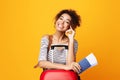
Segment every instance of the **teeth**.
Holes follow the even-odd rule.
[[[59,25],[59,27],[62,27],[62,25]]]

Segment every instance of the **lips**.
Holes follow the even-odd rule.
[[[59,28],[63,28],[63,25],[59,24],[58,25]]]
[[[58,24],[58,26],[62,28],[62,25]]]

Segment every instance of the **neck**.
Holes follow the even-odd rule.
[[[66,38],[66,35],[62,32],[58,32],[57,30],[53,36],[54,36],[54,37],[58,42],[61,41]]]

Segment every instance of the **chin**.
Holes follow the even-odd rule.
[[[66,31],[60,30],[56,30],[60,32],[64,32]]]
[[[65,32],[65,30],[63,30],[57,29],[58,32]]]

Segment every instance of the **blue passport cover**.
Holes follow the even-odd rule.
[[[81,72],[80,70],[79,74],[83,72],[89,68],[94,66],[98,64],[97,60],[93,53],[90,54],[80,61],[78,63],[81,67]]]

